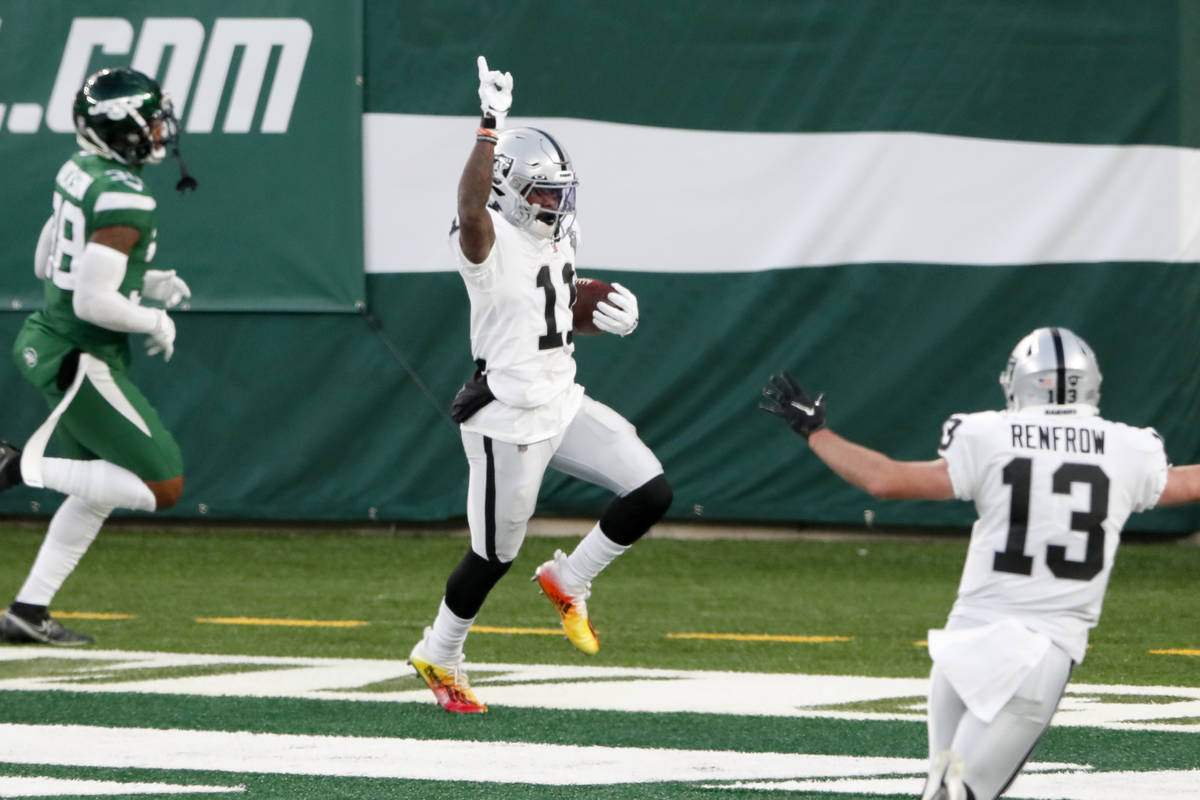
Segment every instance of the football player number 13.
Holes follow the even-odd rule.
[[[1075,561],[1067,558],[1065,545],[1047,545],[1045,558],[1047,566],[1056,578],[1087,581],[1096,576],[1104,566],[1104,530],[1102,526],[1108,511],[1109,478],[1097,464],[1063,463],[1052,475],[1052,493],[1070,495],[1075,484],[1090,486],[1090,501],[1088,510],[1071,512],[1070,528],[1087,534],[1084,561]],[[1033,558],[1024,553],[1029,519],[1033,459],[1026,457],[1016,457],[1007,464],[1002,473],[1004,483],[1011,486],[1010,517],[1006,548],[995,552],[993,567],[996,571],[1027,575],[1032,574]]]
[[[551,349],[564,346],[563,333],[557,329],[556,312],[557,293],[549,265],[542,265],[537,274],[536,285],[545,292],[545,318],[547,326],[547,333],[539,337],[538,350]],[[575,283],[573,265],[568,262],[563,265],[560,279],[569,292],[568,309],[575,305],[577,295],[577,289]],[[569,329],[566,333],[566,343],[572,343],[572,333]]]

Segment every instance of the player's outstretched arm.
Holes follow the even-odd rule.
[[[945,459],[921,462],[909,461],[897,461],[882,453],[849,441],[826,427],[808,437],[810,448],[840,477],[875,497],[883,499],[914,499],[945,500],[955,497]]]
[[[1165,506],[1200,501],[1200,464],[1189,465],[1169,468],[1165,488],[1156,506]]]
[[[460,246],[463,253],[472,263],[479,264],[486,260],[494,242],[495,234],[487,206],[491,190],[495,144],[511,105],[513,80],[511,74],[489,69],[485,58],[481,55],[477,60],[482,117],[475,144],[464,168],[458,187],[458,218],[461,229]]]
[[[788,372],[772,377],[764,389],[760,408],[783,419],[794,431],[807,439],[812,450],[840,477],[875,497],[885,499],[923,499],[940,500],[953,498],[954,494],[947,464],[943,459],[925,462],[897,461],[882,453],[850,441],[826,427],[824,395],[811,399]]]

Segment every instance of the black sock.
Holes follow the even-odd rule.
[[[37,605],[18,602],[14,601],[9,608],[10,613],[32,624],[39,624],[49,617],[48,607],[43,605]]]

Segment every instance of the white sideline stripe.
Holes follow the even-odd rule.
[[[103,192],[97,197],[93,210],[97,212],[121,209],[129,209],[151,211],[156,209],[156,202],[153,197],[129,192]]]
[[[0,741],[5,741],[3,761],[13,763],[93,767],[219,771],[227,772],[561,785],[602,785],[670,781],[760,779],[909,773],[924,775],[927,763],[921,759],[610,747],[372,737],[318,736],[240,732],[110,728],[97,726],[0,724]]]
[[[1168,146],[1051,144],[912,133],[728,133],[659,128],[564,118],[510,118],[510,124],[547,128],[568,149],[579,175],[580,267],[665,272],[754,272],[777,268],[887,262],[993,265],[1122,261],[1190,262],[1200,260],[1200,150]],[[476,118],[393,114],[364,114],[364,195],[366,271],[370,273],[453,271],[446,235],[455,212],[458,175],[469,151]]]
[[[245,786],[215,786],[156,783],[126,783],[122,782],[56,778],[39,776],[0,776],[0,798],[68,796],[123,796],[139,794],[185,794],[238,793],[245,792]]]

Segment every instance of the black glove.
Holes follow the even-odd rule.
[[[789,372],[772,376],[762,391],[763,397],[759,404],[760,408],[785,420],[792,430],[806,438],[813,433],[825,427],[825,403],[823,394],[812,400],[803,391]]]

